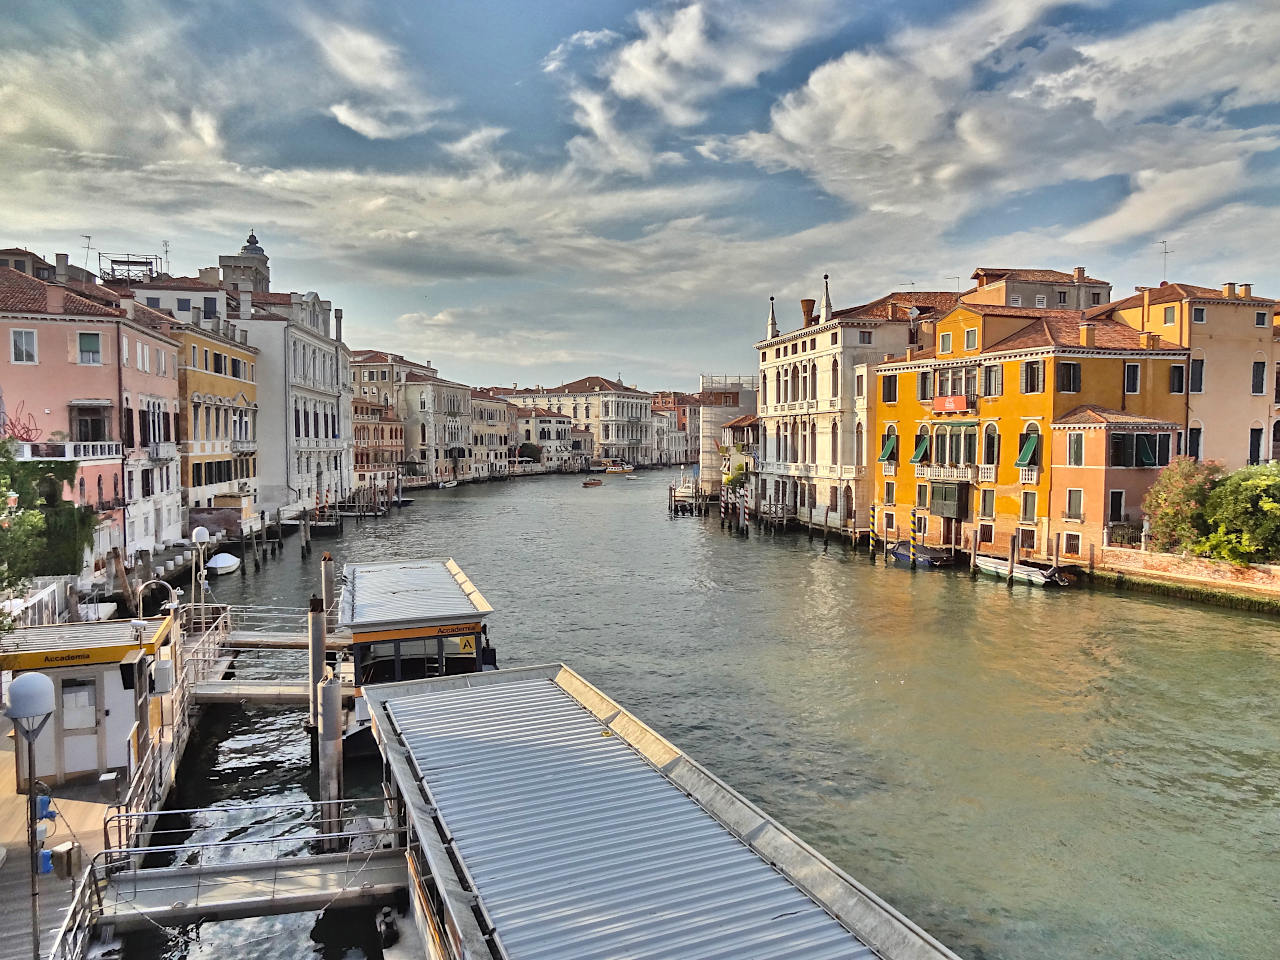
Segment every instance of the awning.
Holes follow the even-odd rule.
[[[928,454],[930,438],[928,434],[923,434],[919,436],[917,445],[909,463],[915,464],[922,462]]]
[[[1021,468],[1029,466],[1034,458],[1038,444],[1039,434],[1027,435],[1015,464],[1016,467]]]
[[[879,457],[879,462],[885,462],[891,459],[896,448],[897,434],[886,437],[882,450]]]
[[[949,427],[960,427],[962,428],[979,426],[979,421],[975,420],[956,420],[946,419],[944,420],[936,420],[935,423],[943,424]]]

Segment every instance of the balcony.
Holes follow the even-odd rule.
[[[979,482],[988,483],[992,483],[996,482],[996,478],[997,464],[980,464],[978,467],[978,478]]]
[[[177,445],[173,442],[158,441],[149,443],[147,446],[148,457],[153,461],[165,461],[174,459],[177,455]]]
[[[1019,483],[1027,485],[1036,485],[1039,481],[1040,468],[1036,466],[1019,467]]]
[[[122,455],[122,446],[120,442],[110,441],[98,441],[94,442],[20,443],[14,444],[14,457],[20,461],[43,460],[85,461],[121,459]]]
[[[978,465],[938,465],[916,464],[915,471],[917,478],[942,481],[956,481],[972,483],[976,480],[978,472]]]
[[[892,461],[882,461],[881,463],[882,473],[884,477],[888,478],[895,477],[897,464]]]
[[[234,439],[229,442],[233,454],[243,454],[248,455],[256,453],[257,447],[256,439]]]

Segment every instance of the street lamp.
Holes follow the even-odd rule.
[[[9,684],[7,715],[27,744],[28,802],[28,836],[31,865],[31,895],[33,954],[34,960],[40,960],[40,924],[38,910],[38,877],[40,870],[37,831],[38,816],[37,807],[34,743],[54,711],[55,698],[53,681],[45,675],[33,672],[20,674]]]
[[[193,601],[200,604],[201,634],[205,626],[205,601],[204,588],[206,582],[204,572],[204,551],[210,539],[210,534],[206,526],[197,526],[191,532],[191,538],[196,547],[196,561],[192,567],[192,581],[191,586]],[[197,594],[197,584],[200,588]]]

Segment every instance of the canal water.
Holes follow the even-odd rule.
[[[416,503],[386,520],[349,525],[340,540],[320,541],[310,562],[300,561],[297,537],[261,574],[215,582],[219,601],[298,605],[317,588],[319,549],[329,547],[341,562],[452,555],[495,606],[489,629],[503,666],[563,660],[966,958],[1218,958],[1274,960],[1280,931],[1280,620],[1111,590],[1048,591],[949,572],[903,570],[801,535],[729,536],[716,519],[668,518],[664,504],[672,473],[653,472],[586,490],[575,477],[547,477],[415,493]],[[185,806],[306,797],[309,757],[296,711],[225,708],[210,713],[179,799]],[[157,932],[133,942],[129,956],[355,958],[375,953],[347,923],[316,926],[310,915],[216,924],[166,937]],[[375,788],[376,770],[348,775],[348,791]]]

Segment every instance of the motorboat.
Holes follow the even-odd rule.
[[[455,478],[454,480],[443,481],[438,484],[439,489],[449,489],[458,486],[458,482]]]
[[[672,495],[675,501],[680,502],[691,502],[696,499],[698,491],[693,479],[686,475],[682,474],[678,484],[672,484]]]
[[[936,567],[951,566],[955,561],[954,555],[950,551],[940,548],[916,544],[916,566]],[[910,540],[900,540],[889,547],[889,555],[901,564],[910,565],[911,559]]]
[[[1069,578],[1056,567],[1044,568],[1022,563],[1014,562],[1012,570],[1012,580],[1040,586],[1066,586],[1070,584]],[[1004,558],[979,555],[975,559],[976,567],[985,573],[1005,579],[1010,577],[1008,558]]]
[[[637,475],[632,473],[631,474],[627,474],[623,477],[628,480],[637,480],[641,478]]]
[[[204,563],[204,567],[211,575],[227,575],[237,572],[241,565],[241,558],[229,553],[221,552],[207,559]]]
[[[596,478],[591,478],[582,482],[582,487],[598,487],[603,485],[603,480]]]

